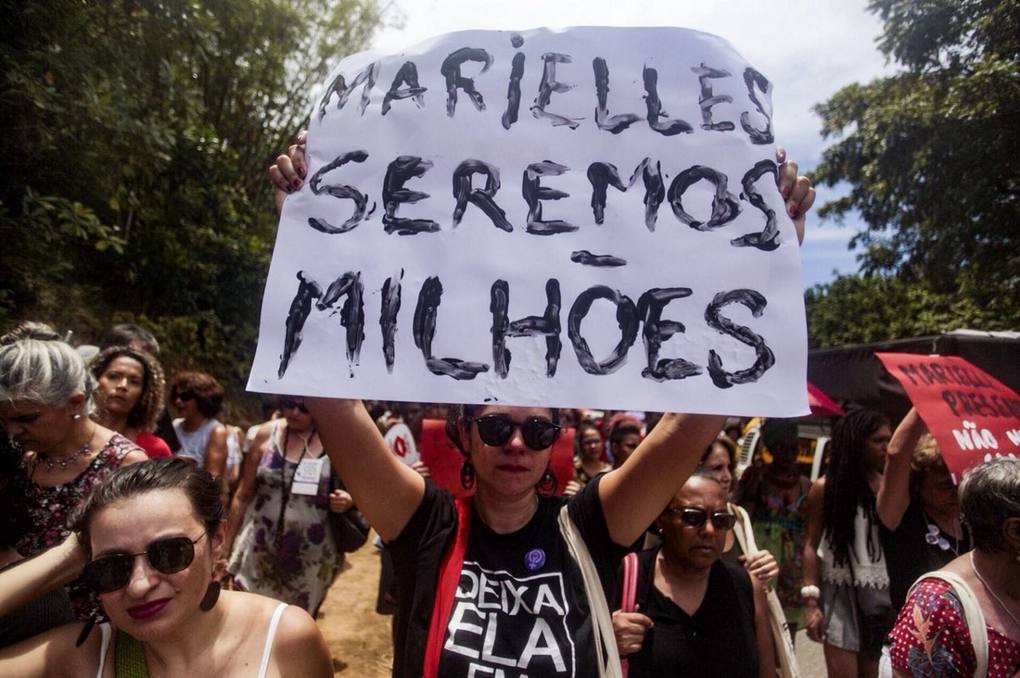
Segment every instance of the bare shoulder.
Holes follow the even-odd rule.
[[[281,668],[287,667],[289,674],[327,678],[333,675],[333,669],[330,651],[314,619],[302,608],[295,606],[288,606],[281,616],[274,641],[273,655],[276,665]]]
[[[131,450],[125,455],[121,462],[121,466],[148,461],[149,457],[141,448]]]
[[[812,482],[808,491],[808,501],[820,501],[824,495],[825,487],[825,475]]]
[[[332,675],[329,651],[314,619],[303,608],[289,604],[279,618],[273,641],[273,655],[278,663],[287,662],[292,668],[296,662],[310,670],[310,675],[315,675],[315,666],[328,666]],[[272,617],[281,603],[274,599],[246,592],[223,592],[222,597],[231,607],[231,615],[247,621],[248,636],[266,639]]]

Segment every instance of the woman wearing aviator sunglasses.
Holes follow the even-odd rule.
[[[0,616],[80,574],[97,590],[110,623],[101,625],[99,633],[86,633],[91,628],[77,624],[56,628],[0,652],[0,675],[45,675],[110,677],[120,675],[182,676],[255,675],[259,678],[292,675],[331,677],[332,668],[328,649],[313,620],[304,610],[253,594],[220,591],[212,579],[213,561],[223,544],[222,513],[218,483],[187,459],[158,459],[118,470],[97,488],[75,519],[76,534],[60,545],[36,558],[0,574]]]
[[[691,477],[655,522],[664,538],[662,546],[638,554],[635,602],[639,611],[613,613],[614,625],[620,654],[628,659],[630,678],[649,676],[718,676],[755,678],[776,675],[774,651],[763,590],[757,578],[749,576],[742,566],[720,557],[737,517],[727,509],[727,494],[718,480],[704,474]]]

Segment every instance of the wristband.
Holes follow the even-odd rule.
[[[800,593],[802,599],[812,599],[816,600],[820,599],[821,595],[819,587],[815,585],[808,585],[801,588]]]

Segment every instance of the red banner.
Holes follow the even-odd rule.
[[[876,353],[888,371],[900,382],[939,446],[944,459],[956,482],[962,478],[964,471],[996,456],[1020,456],[1020,396],[991,376],[961,358],[953,356],[927,356],[912,354]]]

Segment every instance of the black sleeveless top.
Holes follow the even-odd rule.
[[[712,567],[704,599],[693,616],[686,613],[654,586],[654,565],[659,552],[657,548],[640,552],[636,602],[640,605],[640,611],[652,619],[655,625],[647,631],[640,651],[628,657],[630,678],[640,678],[668,676],[735,678],[758,678],[758,662],[754,618],[753,590],[749,576],[741,565],[720,558]]]

